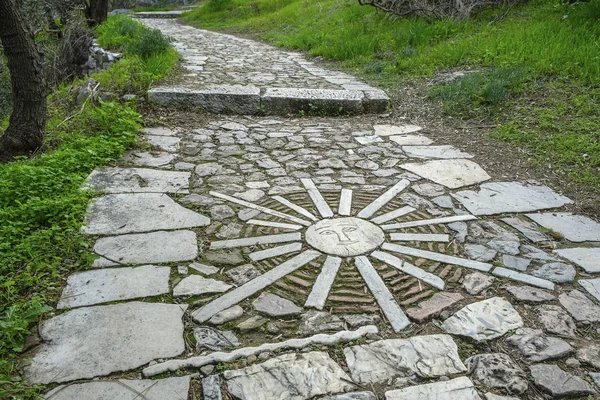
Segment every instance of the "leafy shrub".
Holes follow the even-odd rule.
[[[163,53],[167,51],[170,47],[170,39],[160,31],[155,29],[144,29],[139,32],[135,39],[126,44],[125,50],[142,58],[142,59],[146,59],[156,54]]]

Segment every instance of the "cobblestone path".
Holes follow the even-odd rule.
[[[573,201],[538,183],[492,179],[472,155],[450,145],[440,145],[427,136],[427,126],[391,125],[361,116],[338,118],[215,115],[202,126],[144,128],[139,149],[129,153],[115,166],[98,169],[88,177],[87,188],[99,194],[89,207],[83,230],[95,239],[94,251],[100,256],[88,270],[70,275],[54,316],[40,325],[41,344],[33,351],[25,372],[31,382],[53,385],[46,399],[189,399],[298,400],[303,399],[372,400],[426,399],[435,400],[595,398],[600,382],[600,277],[600,223],[566,211]],[[262,44],[178,25],[174,20],[147,20],[174,36],[187,56],[190,83],[218,85],[255,83],[270,89],[283,87],[370,91],[349,78],[327,79],[328,73],[313,74],[301,55],[280,52]]]

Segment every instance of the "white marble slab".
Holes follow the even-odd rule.
[[[369,261],[367,257],[363,256],[359,256],[355,258],[355,264],[358,270],[375,299],[395,332],[399,332],[411,323],[400,307],[380,276]]]
[[[271,244],[289,242],[301,240],[302,237],[300,233],[287,233],[281,234],[269,235],[236,239],[231,239],[211,242],[210,250],[219,249],[252,246],[260,244]]]
[[[340,196],[340,200],[338,210],[338,215],[345,216],[349,216],[351,212],[352,198],[353,194],[352,190],[348,189],[342,189]]]
[[[384,230],[393,230],[407,228],[422,226],[430,225],[443,224],[457,222],[475,220],[478,218],[471,215],[458,215],[456,216],[442,217],[438,218],[412,221],[408,222],[383,225],[380,227]]]
[[[415,241],[438,242],[449,242],[450,236],[446,234],[424,234],[402,233],[391,233],[390,237],[392,241]]]
[[[600,272],[600,247],[591,247],[589,248],[574,248],[554,250],[554,253],[575,263],[589,273],[596,273]]]
[[[280,246],[275,247],[255,252],[249,254],[250,259],[254,261],[258,261],[279,256],[296,252],[300,251],[302,248],[302,243],[291,243],[291,244]]]
[[[526,214],[526,216],[545,228],[549,229],[560,234],[566,239],[572,242],[578,242],[593,241],[600,242],[600,224],[589,218],[581,215],[575,215],[571,213],[563,212],[551,213]]]
[[[421,158],[453,159],[466,159],[473,158],[473,155],[463,152],[459,149],[453,146],[449,145],[428,146],[420,145],[412,145],[410,146],[402,146],[402,150],[410,157]]]
[[[416,210],[416,208],[409,206],[403,207],[371,219],[372,223],[380,224],[408,214]]]
[[[510,269],[505,268],[501,267],[496,267],[492,272],[493,275],[500,277],[506,278],[525,283],[538,287],[551,290],[554,290],[555,286],[553,282],[526,274]]]
[[[390,254],[380,251],[376,251],[371,254],[371,256],[397,269],[402,272],[412,276],[427,283],[428,284],[440,290],[445,289],[445,283],[442,279],[435,275],[427,272],[422,269],[400,259]]]
[[[444,254],[427,251],[385,242],[382,246],[382,249],[403,254],[427,259],[453,265],[457,265],[481,271],[487,272],[492,268],[491,264],[465,259]]]
[[[410,181],[403,179],[392,187],[359,212],[357,216],[360,218],[369,218],[375,214],[378,210],[384,206],[406,188],[410,185]]]
[[[257,225],[262,226],[279,228],[293,230],[298,230],[302,228],[302,226],[293,224],[283,223],[278,222],[261,220],[252,219],[247,222],[247,223],[253,225]]]
[[[313,221],[317,221],[318,219],[315,215],[310,212],[302,207],[297,205],[280,196],[273,196],[272,198],[277,201],[291,209],[308,218]]]
[[[400,165],[400,167],[424,178],[452,189],[473,185],[492,179],[478,164],[466,159],[450,159],[448,160],[434,160],[421,163],[407,163]]]
[[[330,290],[341,264],[342,259],[338,257],[328,256],[323,265],[320,273],[317,278],[305,303],[305,307],[312,307],[322,311]]]
[[[310,197],[320,214],[324,218],[328,218],[334,215],[331,209],[317,188],[312,180],[306,178],[301,180],[302,184],[304,185],[307,190]]]

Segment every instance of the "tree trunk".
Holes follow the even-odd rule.
[[[47,93],[40,56],[33,37],[27,26],[16,0],[0,0],[0,37],[11,78],[13,109],[9,121],[9,126],[0,138],[0,161],[8,161],[17,155],[27,155],[36,150],[42,145],[46,118],[46,97]]]
[[[99,25],[107,19],[109,4],[109,0],[89,0],[89,5],[86,11],[87,16],[89,25],[92,26]]]

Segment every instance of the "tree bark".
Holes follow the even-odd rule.
[[[109,4],[109,0],[89,0],[89,5],[86,11],[87,16],[90,27],[91,26],[99,25],[107,19]]]
[[[0,0],[0,37],[11,78],[13,106],[8,128],[0,138],[0,161],[9,161],[18,155],[27,155],[36,150],[42,145],[46,119],[46,99],[47,89],[45,84],[40,56],[32,34],[28,29],[25,21],[16,0]]]

